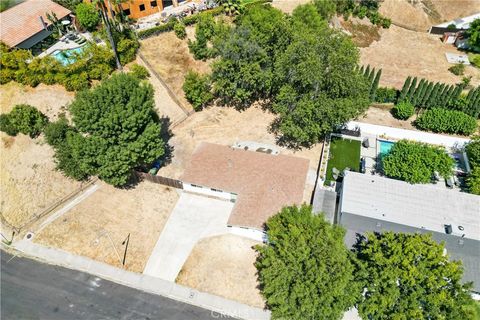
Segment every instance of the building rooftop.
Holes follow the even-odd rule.
[[[0,13],[0,40],[9,46],[13,47],[23,42],[44,29],[40,19],[40,16],[47,25],[47,26],[51,24],[47,18],[46,13],[54,12],[59,20],[71,13],[71,11],[52,1],[48,0],[26,0],[26,1],[16,5]]]
[[[309,160],[297,157],[282,155],[273,155],[208,143],[201,143],[196,149],[181,179],[187,183],[213,188],[238,194],[236,203],[228,222],[229,225],[262,229],[267,219],[276,213],[285,205],[302,204],[304,191],[309,165]]]
[[[435,26],[438,27],[443,27],[445,28],[452,24],[454,24],[455,25],[457,29],[467,29],[470,27],[470,23],[474,21],[475,19],[479,19],[480,17],[480,12],[473,15],[465,17],[460,18],[437,25]]]
[[[436,232],[445,233],[445,225],[452,225],[452,234],[475,240],[480,240],[480,196],[427,184],[411,184],[401,181],[378,176],[367,175],[354,172],[348,172],[345,177],[343,183],[341,208],[342,212],[358,215]]]

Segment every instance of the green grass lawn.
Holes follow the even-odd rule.
[[[326,178],[325,184],[329,184],[329,182],[333,180],[332,173],[332,169],[336,168],[341,171],[348,167],[352,170],[358,172],[360,168],[360,156],[361,142],[356,140],[344,139],[337,137],[332,137],[330,147],[330,154],[328,163],[327,167]]]

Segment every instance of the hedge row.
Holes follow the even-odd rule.
[[[137,34],[139,39],[145,39],[154,36],[158,35],[163,32],[172,31],[177,21],[176,19],[173,19],[162,25],[153,27],[149,29],[139,31]],[[212,15],[214,16],[222,14],[224,10],[223,6],[218,6],[218,7],[192,15],[186,17],[181,20],[186,26],[191,25],[197,23],[202,16],[207,15]],[[244,5],[249,6],[257,4],[269,3],[273,0],[256,0]]]
[[[165,24],[148,29],[139,31],[137,34],[139,39],[144,39],[150,37],[155,36],[161,33],[173,30],[175,25],[178,21],[176,19],[172,19]],[[203,16],[207,15],[211,15],[215,16],[223,13],[223,6],[220,6],[213,9],[209,10],[183,18],[182,20],[185,25],[191,25],[197,23],[199,19]]]
[[[421,114],[415,122],[416,126],[421,129],[441,133],[447,133],[467,135],[471,135],[476,131],[477,127],[476,119],[460,111],[437,108],[432,108]]]

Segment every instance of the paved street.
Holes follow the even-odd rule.
[[[141,319],[158,319],[179,320],[210,319],[224,318],[217,313],[187,304],[127,287],[84,273],[42,263],[26,258],[15,257],[3,251],[1,251],[1,319],[45,319],[52,320],[59,319],[63,320],[86,319],[126,319],[130,320]]]

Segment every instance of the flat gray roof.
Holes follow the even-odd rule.
[[[341,208],[342,212],[358,215],[437,232],[445,233],[445,225],[452,225],[453,234],[480,241],[480,196],[462,192],[430,184],[411,184],[397,180],[383,177],[352,172],[348,172],[344,177],[342,193]]]

